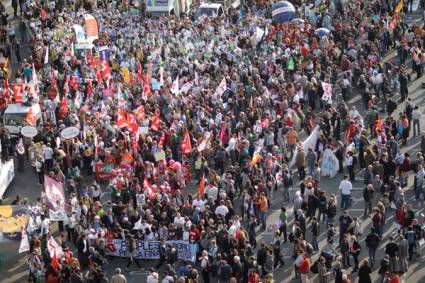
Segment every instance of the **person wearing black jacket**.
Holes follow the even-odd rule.
[[[381,261],[380,264],[380,268],[377,273],[381,275],[381,282],[384,282],[384,280],[387,274],[389,273],[390,269],[390,263],[389,256],[387,253]]]
[[[374,190],[372,185],[370,184],[369,184],[364,188],[363,192],[364,206],[364,218],[369,218],[372,213],[372,204],[374,197]]]
[[[389,239],[390,242],[386,245],[385,249],[385,253],[389,256],[390,264],[390,271],[396,271],[397,257],[399,249],[397,244],[394,241],[393,237],[391,236]]]
[[[159,248],[160,254],[160,258],[158,263],[155,268],[157,271],[162,265],[162,264],[166,262],[167,248],[167,244],[166,246],[165,240],[162,239],[160,245],[160,250]]]
[[[266,262],[267,256],[267,251],[264,243],[263,241],[260,245],[260,249],[257,252],[257,262],[258,266],[262,266],[261,267],[262,274],[265,274],[264,266]]]
[[[371,231],[366,237],[365,241],[369,251],[369,261],[372,268],[373,268],[375,261],[375,259],[376,251],[379,245],[380,240],[381,240],[378,234],[376,233],[374,228],[372,227],[371,226]]]

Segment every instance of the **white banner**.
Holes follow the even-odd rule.
[[[322,162],[321,167],[321,175],[324,176],[328,176],[332,178],[336,175],[339,169],[339,162],[335,155],[332,151],[331,149],[326,149],[323,154]]]
[[[27,233],[24,230],[22,233],[22,236],[19,248],[19,253],[23,253],[29,251],[30,249],[28,237]]]
[[[328,83],[322,82],[322,87],[324,91],[324,92],[322,96],[322,100],[328,103],[328,104],[332,104],[332,85]]]
[[[140,259],[160,259],[160,241],[146,241],[136,240],[136,251],[135,258]],[[195,262],[196,258],[196,244],[189,244],[188,242],[180,240],[181,241],[175,240],[177,241],[167,241],[167,244],[171,244],[177,251],[177,258],[181,260]],[[127,241],[119,239],[113,239],[107,240],[106,249],[107,249],[106,254],[111,256],[128,257],[127,247],[128,243]]]

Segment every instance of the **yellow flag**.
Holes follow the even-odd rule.
[[[404,0],[400,0],[395,9],[396,14],[397,13],[399,13],[403,10],[404,4]]]

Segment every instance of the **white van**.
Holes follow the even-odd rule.
[[[32,109],[34,116],[36,120],[36,128],[40,130],[43,125],[43,118],[42,114],[41,109],[38,103],[30,105],[24,104],[10,104],[7,108],[4,113],[3,119],[3,123],[4,127],[8,130],[11,136],[15,136],[19,135],[22,127],[28,124],[26,121],[26,116],[30,109]]]
[[[188,13],[193,0],[146,0],[146,13],[152,16],[157,17],[162,16],[166,17],[172,15],[180,16],[182,14]]]

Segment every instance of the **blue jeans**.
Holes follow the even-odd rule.
[[[265,231],[266,227],[267,213],[265,212],[259,212],[260,219],[262,227]]]
[[[373,266],[375,261],[376,248],[369,248],[369,260],[371,265]]]
[[[343,267],[346,268],[349,266],[350,266],[350,257],[348,252],[342,254],[342,259]]]
[[[341,208],[343,209],[347,209],[348,207],[349,200],[350,198],[350,194],[341,194]]]
[[[315,251],[319,251],[319,246],[317,236],[313,236],[312,238],[312,242],[313,250]]]

